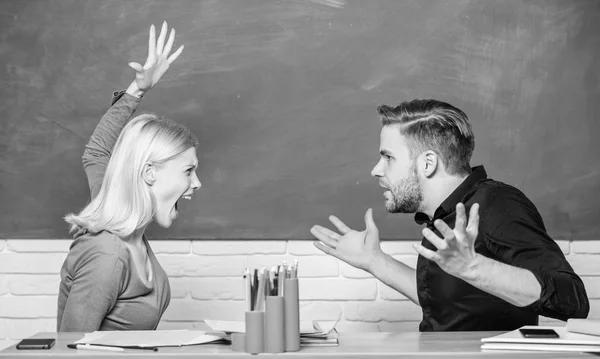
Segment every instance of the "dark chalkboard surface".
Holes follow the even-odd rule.
[[[477,142],[472,165],[484,164],[490,176],[521,188],[537,205],[555,239],[597,239],[600,232],[600,161],[600,1],[397,1],[304,0],[134,1],[84,0],[43,1],[2,0],[0,6],[0,238],[69,238],[62,216],[84,206],[89,196],[80,158],[87,139],[109,103],[111,91],[126,87],[134,75],[127,62],[145,60],[148,27],[165,20],[178,31],[175,47],[185,43],[185,51],[160,84],[145,97],[140,110],[153,111],[187,124],[199,136],[199,176],[203,186],[192,202],[184,202],[181,218],[168,230],[151,227],[151,238],[309,239],[312,224],[328,224],[327,215],[335,214],[355,228],[364,228],[363,212],[371,206],[384,239],[417,238],[420,232],[411,215],[391,215],[384,212],[382,191],[369,173],[377,161],[380,125],[375,106],[431,96],[462,108],[472,119]]]

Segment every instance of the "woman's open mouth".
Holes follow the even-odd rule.
[[[174,218],[177,218],[178,214],[179,214],[178,209],[178,203],[180,199],[191,200],[192,196],[190,195],[185,195],[185,194],[182,196],[176,201],[174,206],[173,209],[175,213]]]

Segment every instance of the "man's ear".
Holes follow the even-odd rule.
[[[434,175],[437,169],[438,169],[439,161],[438,155],[433,151],[429,150],[422,154],[424,164],[424,168],[423,173],[425,177],[429,178]]]
[[[150,163],[146,163],[143,168],[142,175],[143,178],[146,183],[150,186],[152,186],[155,181],[155,167]]]

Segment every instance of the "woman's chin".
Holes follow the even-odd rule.
[[[175,206],[173,206],[170,211],[166,213],[159,211],[158,212],[155,217],[155,222],[161,227],[165,228],[169,228],[179,215],[179,213]]]
[[[161,219],[157,218],[156,221],[156,222],[160,227],[165,228],[169,228],[172,224],[173,221],[169,219]]]
[[[168,214],[163,216],[157,216],[156,219],[157,224],[161,227],[165,228],[169,228],[178,216],[178,214],[176,211],[172,211]]]

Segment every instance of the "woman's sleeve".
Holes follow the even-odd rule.
[[[114,146],[120,133],[140,103],[141,99],[128,94],[123,91],[113,93],[112,105],[103,116],[93,132],[89,142],[86,146],[82,158],[83,166],[87,177],[90,190],[91,198],[94,198],[99,192],[107,165]]]

